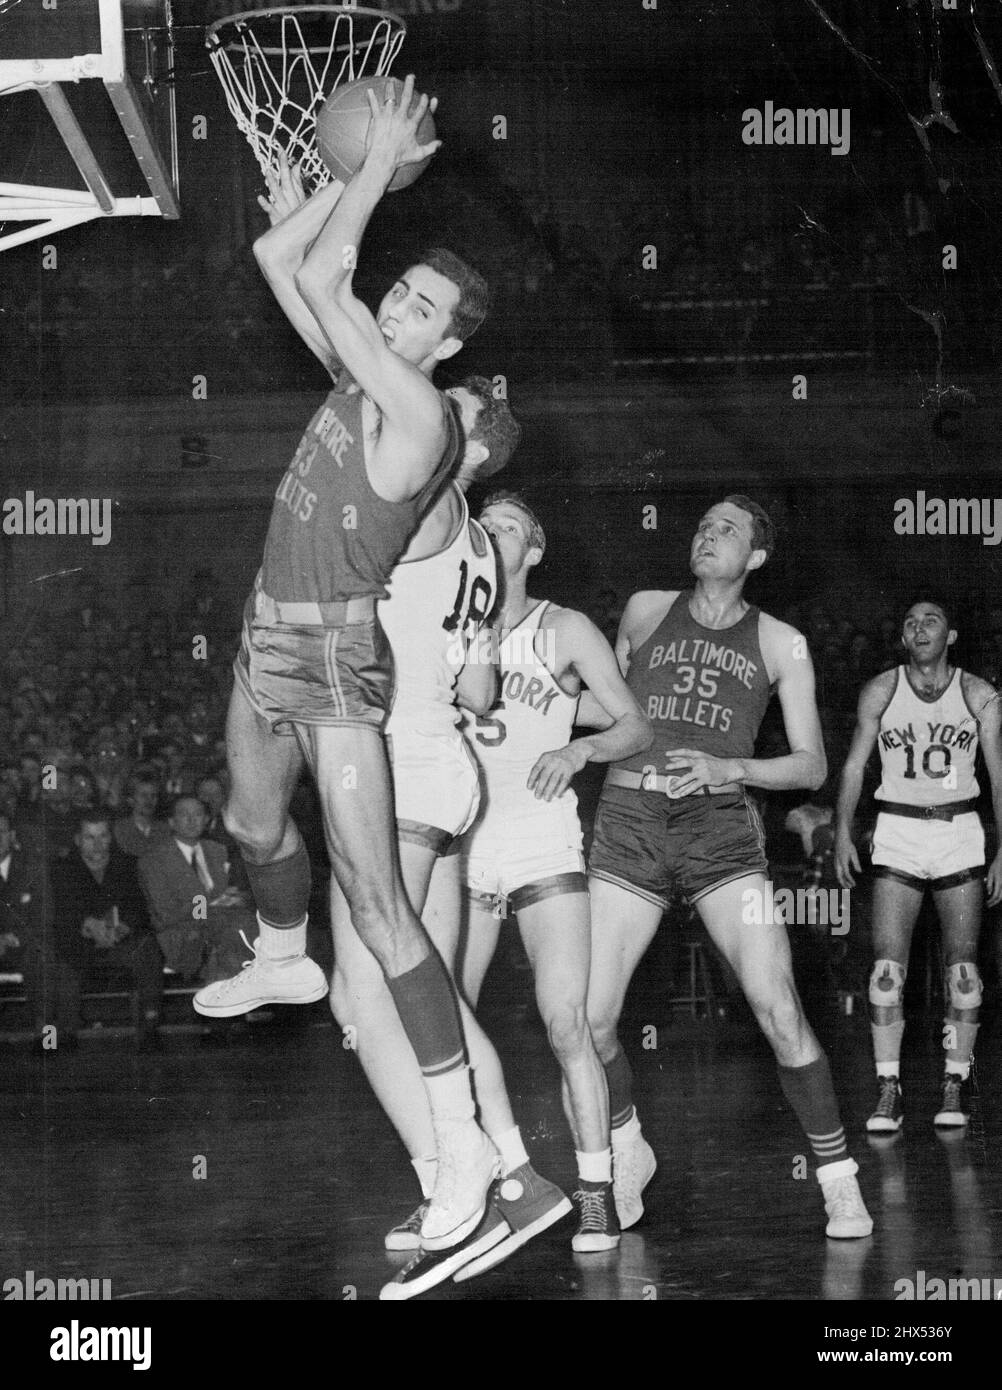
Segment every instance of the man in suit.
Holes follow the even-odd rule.
[[[245,903],[242,894],[229,883],[229,867],[224,847],[203,835],[207,820],[206,808],[198,798],[184,793],[173,800],[168,821],[169,836],[149,850],[138,863],[139,878],[166,965],[186,977],[206,983],[236,975],[251,951],[241,938],[242,931],[252,940],[257,928],[253,912]]]
[[[169,840],[168,828],[165,822],[156,818],[159,789],[156,778],[149,773],[139,772],[132,775],[127,796],[129,814],[118,818],[114,824],[114,839],[119,849],[137,859],[153,847]]]
[[[80,995],[84,983],[109,983],[112,975],[125,975],[139,995],[139,1048],[155,1047],[162,988],[162,957],[153,936],[133,861],[114,846],[110,816],[105,810],[81,811],[72,854],[52,867],[53,928],[48,944],[48,981],[57,985],[54,1013],[58,1025],[56,1039],[59,1049],[74,1047],[80,1020]],[[43,1036],[43,1050],[49,1051],[48,1038]]]

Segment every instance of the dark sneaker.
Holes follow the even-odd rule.
[[[878,1078],[879,1086],[878,1102],[874,1111],[866,1122],[866,1130],[871,1133],[885,1133],[894,1132],[900,1129],[903,1119],[902,1095],[899,1080],[896,1076]]]
[[[512,1171],[498,1186],[495,1204],[510,1229],[507,1237],[478,1259],[464,1265],[454,1276],[456,1282],[461,1282],[483,1273],[499,1264],[537,1235],[554,1224],[571,1211],[573,1205],[561,1189],[535,1172],[528,1163]]]
[[[427,1209],[428,1204],[425,1200],[403,1221],[391,1229],[383,1240],[386,1249],[392,1251],[415,1250],[420,1248],[420,1236],[421,1228]]]
[[[940,1109],[933,1118],[934,1127],[959,1128],[966,1126],[969,1118],[963,1107],[963,1091],[964,1081],[957,1073],[945,1073],[942,1085],[942,1100]]]
[[[510,1229],[498,1210],[495,1201],[490,1201],[480,1222],[474,1231],[458,1244],[441,1251],[423,1250],[401,1270],[393,1280],[381,1288],[379,1296],[381,1301],[402,1301],[415,1297],[450,1278],[465,1264],[479,1257],[510,1235]]]
[[[614,1201],[613,1184],[609,1182],[592,1187],[580,1187],[572,1196],[579,1213],[579,1227],[572,1240],[572,1250],[581,1253],[609,1250],[617,1246],[620,1240],[620,1229]]]

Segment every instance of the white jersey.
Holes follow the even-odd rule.
[[[570,742],[578,697],[567,695],[558,685],[545,661],[548,631],[540,631],[549,602],[543,601],[503,638],[499,647],[501,686],[499,698],[486,717],[464,716],[464,730],[484,771],[488,794],[487,816],[513,798],[535,799],[526,784],[531,768],[542,754],[565,746]],[[569,787],[558,800],[576,806],[576,796]]]
[[[980,791],[974,773],[979,733],[978,720],[968,706],[963,691],[961,670],[957,668],[947,688],[933,701],[922,699],[911,685],[904,665],[898,669],[892,697],[880,718],[878,742],[883,777],[874,797],[878,800],[924,806],[975,799]]]
[[[462,521],[452,541],[431,556],[397,563],[387,585],[389,596],[378,603],[377,614],[391,645],[395,666],[395,698],[386,730],[387,734],[410,732],[430,736],[453,733],[460,714],[453,702],[456,682],[465,661],[466,647],[494,606],[497,589],[495,553],[488,534],[478,522],[470,518],[465,496],[456,488],[462,503]]]

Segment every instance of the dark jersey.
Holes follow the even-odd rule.
[[[654,765],[663,774],[663,758],[677,748],[693,749],[718,757],[750,757],[772,691],[758,639],[759,610],[752,605],[737,623],[725,629],[710,629],[695,621],[689,610],[690,591],[679,594],[655,632],[632,654],[627,683],[656,732],[652,749],[632,755],[616,766],[640,772]]]
[[[334,389],[309,424],[276,493],[264,553],[260,586],[269,597],[286,602],[333,602],[366,595],[387,596],[386,583],[428,503],[454,465],[460,446],[460,430],[452,403],[443,397],[449,435],[441,459],[428,482],[412,500],[396,503],[380,498],[369,483],[365,465],[361,391],[350,394]]]

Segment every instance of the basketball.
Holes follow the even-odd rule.
[[[335,177],[346,183],[362,164],[367,148],[371,112],[366,93],[370,88],[381,103],[385,100],[388,87],[392,87],[395,99],[399,102],[403,85],[398,79],[385,77],[367,77],[339,86],[320,110],[316,124],[316,138],[318,151],[325,165]],[[397,191],[410,185],[420,176],[430,160],[430,156],[424,160],[398,168],[387,191]],[[417,137],[420,144],[425,144],[437,138],[431,112],[427,112],[418,128]]]

